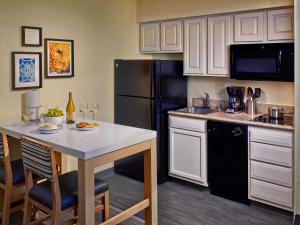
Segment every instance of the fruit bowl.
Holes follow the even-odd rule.
[[[57,107],[55,108],[50,108],[47,113],[43,114],[42,117],[43,122],[47,124],[56,124],[58,125],[64,122],[65,116],[62,110],[61,110]]]
[[[44,123],[49,124],[55,124],[59,125],[59,124],[63,123],[65,116],[54,117],[50,117],[44,116],[42,118],[44,122]]]

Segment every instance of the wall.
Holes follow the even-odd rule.
[[[253,0],[249,1],[241,0],[209,0],[211,1],[203,0],[138,0],[137,11],[137,15],[138,21],[149,21],[154,20],[174,18],[192,16],[212,14],[255,9],[264,8],[283,6],[292,5],[294,0]]]
[[[232,80],[227,78],[223,78],[203,77],[202,78],[196,77],[190,77],[188,81],[188,88],[189,104],[191,105],[193,97],[204,97],[204,92],[209,93],[212,99],[226,100],[228,97],[225,87],[230,86],[241,86],[246,88],[249,87],[256,88],[254,87],[259,87],[263,90],[260,98],[258,102],[278,105],[287,105],[294,106],[294,83],[288,82],[282,82],[250,81],[244,81]]]
[[[65,0],[43,1],[27,0],[23,1],[19,0],[0,0],[0,37],[1,35],[0,50],[0,122],[14,120],[20,118],[21,108],[21,95],[24,91],[11,91],[11,68],[10,53],[13,51],[38,51],[43,52],[43,48],[35,48],[21,47],[20,29],[21,25],[40,26],[43,28],[43,37],[73,39],[75,42],[75,77],[70,79],[43,79],[43,88],[40,90],[41,94],[41,102],[50,106],[61,105],[65,106],[67,102],[67,94],[69,90],[74,92],[75,103],[90,101],[97,101],[100,105],[100,115],[97,117],[107,121],[113,121],[113,60],[116,58],[137,58],[146,57],[139,54],[138,47],[138,26],[136,23],[136,0],[109,0],[95,1]]]
[[[12,51],[36,51],[43,52],[43,47],[37,48],[21,47],[21,25],[40,26],[43,28],[43,34],[44,38],[52,38],[73,39],[75,42],[75,77],[70,79],[43,79],[43,87],[40,91],[41,95],[41,103],[48,106],[53,106],[60,105],[64,107],[66,106],[68,95],[68,91],[73,91],[74,99],[77,105],[82,102],[89,102],[94,101],[99,103],[100,107],[100,112],[97,118],[106,121],[113,121],[113,107],[114,103],[113,96],[114,70],[113,61],[117,58],[145,58],[146,56],[140,55],[138,50],[139,36],[138,25],[136,22],[136,0],[106,0],[96,1],[88,0],[84,1],[78,0],[53,0],[49,1],[23,0],[0,0],[0,105],[0,123],[20,119],[21,115],[21,95],[25,91],[11,91],[11,64],[10,55]]]
[[[295,138],[295,151],[296,162],[295,175],[295,183],[296,187],[295,196],[295,209],[296,207],[295,211],[299,216],[300,214],[300,137],[300,84],[300,62],[299,64],[300,56],[300,2],[297,0],[295,0],[295,51],[296,49],[295,60],[296,64],[295,71],[296,76],[295,79],[295,97],[296,95],[295,103],[296,107],[295,118]]]
[[[147,21],[183,17],[221,13],[246,10],[266,8],[284,6],[293,5],[293,0],[254,0],[250,1],[230,0],[223,1],[215,0],[208,1],[202,0],[138,0],[137,9],[137,15],[138,21]],[[219,100],[227,99],[227,94],[225,91],[225,87],[235,85],[235,86],[254,87],[259,87],[263,89],[263,95],[259,100],[264,103],[283,105],[294,105],[294,87],[293,83],[268,82],[242,81],[237,81],[226,78],[190,77],[188,83],[189,104],[191,104],[193,97],[202,97],[204,92],[208,92],[213,99],[221,99]],[[166,59],[167,55],[162,57],[156,54],[152,57]],[[177,54],[176,58],[179,58]]]

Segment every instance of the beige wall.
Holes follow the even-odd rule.
[[[295,72],[296,76],[295,81],[295,93],[296,99],[295,126],[295,155],[296,159],[295,172],[295,183],[296,187],[295,198],[296,210],[295,210],[298,215],[300,215],[300,75],[299,77],[300,69],[300,62],[299,64],[300,56],[300,28],[299,30],[300,24],[300,2],[297,0],[295,0],[295,47],[296,51],[295,58],[296,65]]]
[[[222,13],[236,11],[249,10],[254,9],[274,7],[292,5],[294,0],[138,0],[137,17],[139,21],[149,21],[154,20],[174,18],[201,15]]]
[[[84,0],[53,0],[49,1],[43,0],[38,1],[34,0],[0,0],[0,123],[19,119],[21,116],[21,96],[24,91],[11,91],[11,64],[10,55],[12,51],[36,51],[43,52],[43,48],[35,48],[21,47],[21,25],[40,26],[43,28],[43,37],[56,38],[73,39],[75,42],[75,77],[70,79],[43,79],[43,87],[40,91],[41,95],[41,104],[52,106],[60,105],[64,107],[67,103],[68,91],[73,91],[74,99],[78,109],[79,102],[95,101],[100,104],[100,113],[97,117],[105,121],[113,121],[113,107],[114,103],[113,94],[114,71],[113,62],[115,58],[137,58],[146,57],[139,54],[138,27],[136,20],[136,0],[104,0],[98,1]],[[72,168],[77,162],[69,160],[68,168]]]
[[[136,20],[136,0],[103,0],[99,1],[63,0],[42,1],[30,0],[0,0],[0,105],[0,122],[15,120],[21,117],[21,95],[25,91],[11,91],[11,64],[10,55],[12,51],[36,51],[43,52],[43,47],[37,48],[21,47],[21,25],[40,26],[43,28],[43,37],[56,38],[73,39],[75,42],[75,77],[70,79],[43,79],[43,88],[40,89],[41,95],[41,103],[50,106],[60,105],[65,106],[67,102],[68,91],[73,91],[75,104],[88,101],[97,101],[101,108],[99,118],[106,121],[113,121],[113,79],[114,75],[113,60],[116,58],[137,58],[146,57],[139,54],[138,47],[138,39],[139,35]]]
[[[280,105],[294,105],[294,84],[290,82],[282,82],[250,81],[241,81],[233,80],[226,78],[221,78],[205,77],[201,78],[197,77],[191,77],[188,81],[188,89],[189,103],[191,106],[192,98],[195,97],[204,97],[204,92],[209,93],[212,99],[216,99],[225,100],[229,98],[225,89],[228,86],[239,86],[247,88],[248,87],[253,87],[251,88],[260,87],[262,90],[262,94],[260,98],[259,97],[259,102],[264,103]]]

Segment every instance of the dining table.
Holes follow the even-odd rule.
[[[16,121],[5,124],[0,124],[0,131],[4,132],[8,135],[16,138],[27,137],[40,141],[53,146],[57,152],[78,158],[78,212],[80,225],[95,225],[95,216],[94,177],[95,169],[109,163],[143,152],[144,158],[144,196],[142,200],[129,208],[110,218],[100,224],[109,225],[118,224],[141,211],[145,211],[145,225],[157,225],[157,188],[156,145],[156,131],[137,128],[110,123],[99,121],[96,122],[98,125],[97,129],[86,131],[78,130],[75,124],[63,124],[60,130],[51,134],[42,134],[39,129],[40,125],[39,122],[33,121],[26,122],[20,121]]]

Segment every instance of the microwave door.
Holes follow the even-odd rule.
[[[243,52],[233,52],[232,57],[233,57],[232,62],[232,77],[235,79],[245,80],[249,79],[254,80],[264,80],[267,78],[271,79],[276,79],[276,77],[279,77],[280,73],[279,55],[275,54],[274,55],[274,51],[254,51],[256,50],[250,51],[251,50]]]
[[[232,45],[230,46],[231,62],[231,73],[230,77],[234,79],[243,80],[253,80],[276,81],[293,81],[294,73],[294,43],[273,43],[271,44],[252,44]]]

